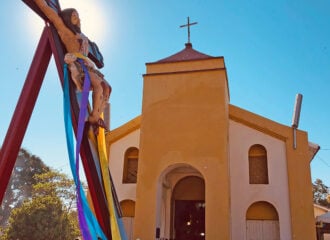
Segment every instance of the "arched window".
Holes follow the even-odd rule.
[[[264,201],[260,201],[252,204],[248,209],[246,213],[246,220],[279,220],[278,212],[274,206],[268,202]]]
[[[134,147],[131,147],[126,150],[124,160],[123,179],[123,183],[136,183],[137,181],[138,161],[139,150],[138,149]]]
[[[267,184],[269,183],[268,176],[267,155],[266,149],[261,145],[257,144],[251,147],[249,151],[249,183],[252,184]]]
[[[122,217],[134,217],[135,215],[135,202],[131,200],[124,200],[120,202],[121,209],[122,213]]]

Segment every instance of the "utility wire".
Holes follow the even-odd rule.
[[[316,157],[321,160],[326,166],[330,168],[330,164],[324,160],[324,159],[319,156]]]

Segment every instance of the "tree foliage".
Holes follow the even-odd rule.
[[[33,186],[33,190],[32,192],[33,196],[55,196],[62,200],[63,206],[67,212],[70,212],[75,202],[76,196],[74,181],[70,179],[64,174],[54,170],[39,174],[34,175],[36,182]]]
[[[30,239],[74,239],[81,235],[78,226],[77,214],[74,210],[75,196],[75,186],[73,180],[69,179],[66,175],[40,164],[37,168],[42,166],[43,170],[35,170],[26,180],[22,181],[24,183],[29,182],[29,194],[24,193],[26,197],[18,196],[21,202],[19,206],[15,201],[10,215],[8,227],[4,229],[3,234],[0,238],[2,240],[21,239],[19,240]],[[12,181],[12,187],[14,182],[20,182],[15,179],[18,175],[14,175]],[[27,165],[25,164],[19,172],[24,172]],[[27,187],[21,187],[26,190]]]
[[[32,195],[32,186],[36,183],[36,179],[32,177],[36,174],[40,174],[49,171],[49,167],[46,166],[40,158],[36,156],[31,154],[26,150],[22,148],[19,152],[17,158],[15,165],[12,172],[11,177],[7,186],[6,191],[1,204],[0,211],[0,226],[4,227],[7,225],[10,213],[13,209],[21,206],[23,202],[27,199],[31,199]]]
[[[9,220],[9,226],[6,230],[3,239],[18,239],[22,240],[39,239],[48,239],[52,240],[59,239],[75,239],[75,237],[79,236],[79,232],[76,227],[75,223],[68,212],[63,209],[63,204],[59,197],[50,195],[51,196],[38,196],[29,201],[23,203],[23,205],[19,208],[14,209]]]
[[[329,187],[324,184],[321,179],[316,179],[313,183],[313,189],[314,203],[330,208],[330,202]]]

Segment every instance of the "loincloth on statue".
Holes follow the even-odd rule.
[[[86,67],[88,72],[90,73],[94,73],[100,78],[103,80],[104,80],[104,75],[99,71],[95,68],[91,60],[86,56],[80,53],[71,53],[77,57],[77,59],[76,60],[72,62],[75,66],[76,69],[78,73],[78,77],[81,83],[82,83],[85,77],[85,73],[83,69],[82,64]],[[79,59],[81,60],[83,61],[79,61]]]
[[[85,73],[82,66],[80,62],[76,61],[73,62],[73,63],[77,69],[78,73],[79,71],[79,76],[82,81],[83,81],[84,77],[85,77]],[[104,79],[104,75],[99,71],[93,67],[85,65],[85,68],[86,66],[88,72],[90,72],[94,73],[99,77],[103,79]]]

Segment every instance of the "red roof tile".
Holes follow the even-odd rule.
[[[175,62],[180,61],[195,60],[202,59],[213,58],[213,57],[202,53],[197,51],[192,48],[192,44],[190,43],[186,43],[185,45],[185,49],[175,54],[161,60],[157,61],[157,63],[168,62]]]

